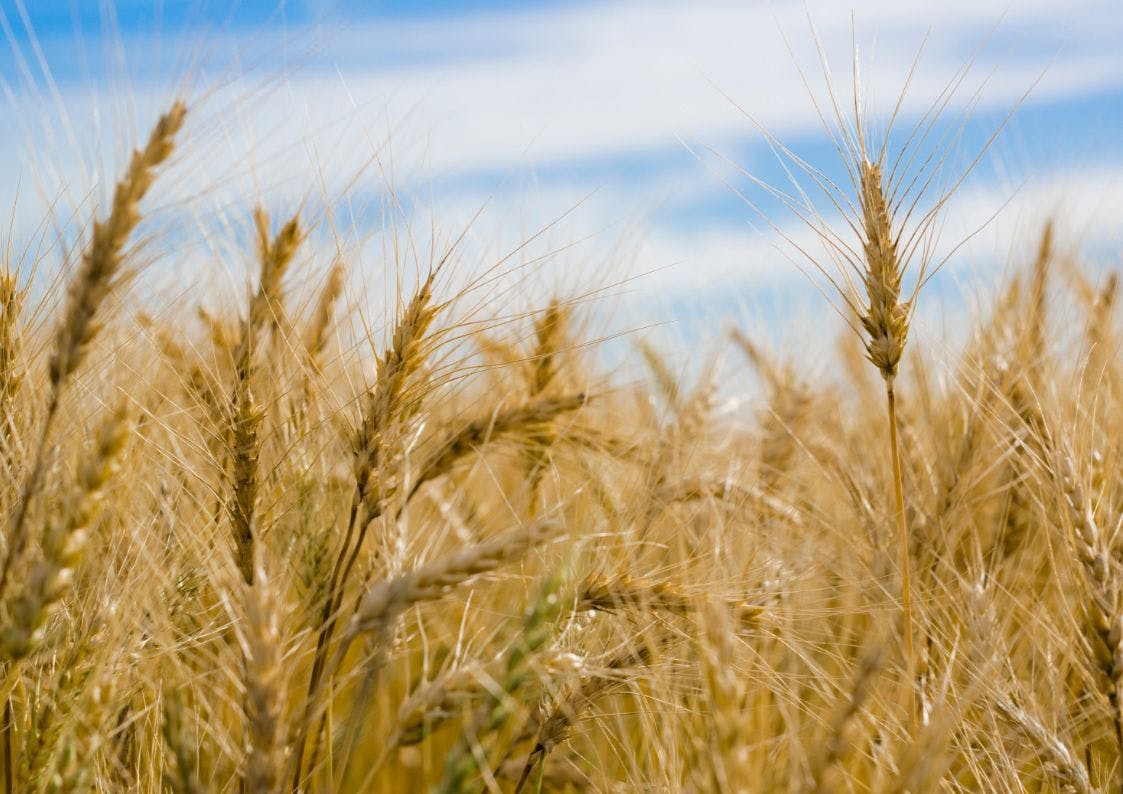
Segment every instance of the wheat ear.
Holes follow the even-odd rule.
[[[99,429],[92,457],[79,466],[78,486],[61,512],[62,521],[46,531],[41,542],[43,558],[31,569],[23,592],[3,606],[4,627],[0,632],[0,656],[16,663],[29,654],[41,640],[46,620],[70,588],[76,568],[85,550],[89,527],[96,518],[101,506],[102,491],[113,473],[129,435],[127,415],[121,408]],[[13,792],[11,694],[5,700],[3,725],[0,729],[0,741],[5,749],[3,774],[7,790]],[[36,769],[34,757],[43,751],[44,745],[40,745],[40,750],[33,755],[31,769]]]
[[[5,271],[0,273],[0,433],[7,433],[12,414],[11,406],[21,381],[21,374],[18,370],[17,363],[19,348],[19,334],[18,321],[24,296],[15,273]]]
[[[119,409],[99,430],[92,456],[80,465],[77,487],[62,512],[62,521],[46,530],[42,542],[43,559],[31,568],[25,590],[4,606],[5,624],[0,633],[0,653],[9,660],[21,659],[33,650],[41,638],[46,619],[68,590],[73,580],[75,569],[85,549],[89,527],[98,516],[103,489],[113,473],[129,435],[129,426],[125,412]]]
[[[535,325],[535,344],[531,357],[531,368],[528,380],[528,396],[533,399],[544,395],[558,379],[559,362],[569,314],[554,297]],[[551,459],[550,450],[556,440],[556,435],[550,427],[546,426],[539,431],[529,435],[527,455],[528,499],[530,514],[534,515],[538,508],[538,496],[541,483]]]
[[[535,325],[535,346],[531,362],[531,370],[529,380],[529,390],[532,395],[541,394],[547,390],[556,377],[558,368],[558,358],[567,325],[568,313],[554,297]]]
[[[335,305],[343,289],[346,272],[343,262],[337,262],[332,268],[322,290],[304,341],[307,358],[314,369],[319,369],[324,351],[327,346],[335,312]]]
[[[125,175],[116,185],[111,212],[104,221],[95,221],[89,246],[84,253],[78,271],[69,285],[65,311],[58,324],[48,369],[50,387],[47,410],[34,459],[9,526],[8,549],[0,569],[0,598],[5,594],[12,563],[22,555],[26,542],[26,521],[29,502],[40,486],[46,465],[47,442],[58,410],[59,400],[65,383],[86,357],[90,343],[101,328],[97,318],[99,309],[119,279],[123,258],[123,249],[140,219],[138,205],[154,181],[156,170],[171,154],[175,137],[186,115],[186,105],[176,101],[168,112],[160,118],[143,150],[134,151]]]
[[[233,417],[231,432],[232,483],[232,495],[227,506],[233,535],[235,563],[245,582],[251,586],[254,581],[254,554],[256,501],[258,488],[258,471],[260,451],[260,430],[263,419],[263,412],[247,389],[239,399],[237,411]]]
[[[546,520],[504,533],[482,543],[462,548],[446,556],[424,565],[412,572],[377,584],[366,592],[340,641],[341,651],[337,652],[337,658],[346,650],[345,646],[355,639],[360,633],[369,632],[381,633],[394,618],[411,605],[441,598],[453,588],[523,556],[533,547],[553,539],[560,531],[560,526],[552,521]]]
[[[598,699],[626,687],[630,681],[625,672],[647,667],[652,663],[653,650],[651,641],[645,638],[637,641],[630,647],[610,659],[601,671],[583,676],[566,690],[548,709],[540,708],[531,718],[527,727],[532,730],[534,743],[515,788],[515,794],[519,794],[537,765],[543,768],[550,753],[559,745],[566,741],[583,711],[591,707]]]
[[[258,239],[260,270],[258,291],[251,300],[248,318],[241,342],[244,353],[235,358],[240,362],[244,356],[251,357],[256,334],[262,333],[266,326],[272,329],[283,328],[286,324],[283,305],[282,280],[303,238],[298,214],[287,221],[272,239],[269,235],[269,216],[260,206],[255,210],[254,221]]]
[[[10,472],[15,470],[19,457],[15,443],[17,430],[15,400],[24,376],[19,368],[20,338],[19,318],[25,293],[21,288],[16,274],[5,269],[0,271],[0,465]]]
[[[80,366],[88,351],[89,344],[100,329],[97,317],[99,309],[118,279],[123,260],[123,247],[140,220],[138,205],[154,182],[156,169],[172,154],[174,137],[181,127],[186,114],[186,106],[178,101],[158,122],[152,132],[145,148],[134,152],[124,177],[117,183],[110,215],[103,221],[95,221],[91,240],[68,291],[66,310],[56,332],[55,346],[49,362],[49,377],[54,401],[66,379]]]
[[[296,252],[302,238],[298,215],[291,218],[271,241],[267,214],[259,208],[254,216],[258,237],[260,267],[259,288],[250,301],[249,309],[234,356],[235,374],[228,436],[232,471],[232,494],[227,507],[232,527],[235,562],[246,583],[252,585],[255,567],[254,552],[256,503],[260,446],[260,431],[265,414],[254,398],[252,388],[257,342],[268,326],[281,324],[283,315],[281,283],[284,275]]]
[[[582,393],[558,398],[544,398],[529,405],[506,410],[467,423],[436,445],[435,451],[421,464],[406,501],[413,497],[423,485],[451,471],[458,461],[492,440],[542,428],[563,414],[579,409],[588,402],[588,397]]]
[[[234,352],[234,359],[236,383],[240,385],[249,381],[259,340],[267,328],[283,324],[282,280],[303,238],[298,214],[287,221],[273,238],[269,238],[269,218],[262,208],[258,208],[253,215],[258,238],[258,254],[260,269],[258,289],[250,299],[248,313],[242,326],[240,336]]]
[[[883,646],[876,641],[862,657],[857,671],[852,680],[849,695],[846,700],[837,711],[831,723],[828,737],[813,765],[814,794],[828,794],[835,789],[830,780],[830,773],[842,759],[850,747],[851,740],[848,734],[850,727],[856,720],[869,696],[872,685],[880,669],[883,656]]]
[[[197,749],[198,745],[195,737],[189,735],[184,720],[184,707],[177,694],[170,690],[164,693],[164,703],[160,731],[165,745],[171,756],[171,764],[164,774],[164,783],[173,794],[203,794],[204,790],[195,773],[198,765]]]

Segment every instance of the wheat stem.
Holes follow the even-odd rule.
[[[895,393],[892,379],[887,381],[887,401],[894,483],[895,500],[901,573],[902,619],[903,623],[902,632],[905,646],[906,666],[906,679],[908,683],[908,693],[907,703],[910,731],[915,734],[917,727],[917,718],[913,677],[915,666],[911,586],[910,544],[904,501],[903,479],[898,436],[898,424]]]

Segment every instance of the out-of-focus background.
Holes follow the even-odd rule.
[[[4,124],[0,124],[0,206],[14,208],[5,244],[36,251],[68,237],[67,218],[88,218],[83,206],[106,195],[129,147],[175,94],[192,99],[194,138],[166,206],[179,208],[178,225],[212,225],[216,207],[237,233],[249,211],[238,203],[250,194],[283,214],[299,203],[333,230],[323,245],[351,252],[364,278],[378,283],[386,247],[377,230],[403,222],[422,247],[435,227],[447,238],[473,221],[466,255],[484,265],[529,240],[512,258],[526,263],[529,289],[601,284],[627,324],[664,323],[686,336],[722,312],[740,313],[783,341],[788,317],[825,312],[826,303],[807,285],[791,243],[810,240],[796,217],[745,174],[790,192],[792,187],[767,138],[771,135],[835,179],[843,175],[815,104],[829,114],[826,73],[843,104],[852,101],[851,58],[856,48],[865,105],[882,128],[916,64],[894,128],[902,137],[938,102],[948,151],[940,172],[945,188],[969,167],[996,129],[1006,124],[957,192],[942,223],[940,257],[974,233],[951,257],[925,299],[924,322],[944,334],[979,286],[1032,248],[1043,218],[1057,216],[1066,244],[1111,260],[1120,245],[1119,207],[1123,205],[1123,11],[1116,0],[953,0],[937,4],[889,0],[785,2],[471,2],[464,0],[367,2],[0,0],[3,46],[0,53]],[[180,266],[174,278],[188,282],[222,252],[195,245],[198,268]],[[830,221],[830,205],[815,203]]]

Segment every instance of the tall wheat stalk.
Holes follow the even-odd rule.
[[[908,668],[910,726],[916,727],[915,697],[911,683],[916,665],[913,631],[910,536],[906,519],[895,388],[895,381],[909,330],[910,302],[901,300],[903,266],[899,255],[880,165],[864,160],[861,164],[859,197],[864,236],[862,244],[866,267],[863,282],[868,302],[859,320],[867,335],[866,346],[868,358],[881,374],[885,382],[901,575],[902,631]]]
[[[0,568],[0,600],[6,594],[11,571],[24,552],[28,540],[27,521],[31,500],[40,489],[47,467],[48,445],[65,385],[84,360],[94,338],[100,330],[99,311],[109,294],[121,279],[124,247],[140,220],[138,205],[153,183],[157,169],[172,153],[175,138],[186,116],[186,105],[177,101],[157,122],[144,149],[134,151],[125,174],[116,185],[110,214],[102,221],[95,221],[90,241],[83,255],[77,272],[69,285],[64,313],[56,326],[54,344],[49,358],[47,407],[32,460],[7,526],[6,549]],[[15,345],[13,329],[19,309],[14,281],[5,273],[4,302],[4,361],[5,393],[2,397],[6,425],[8,392],[14,393],[14,383],[8,371]],[[2,722],[5,790],[12,791],[11,694],[6,698]]]
[[[898,138],[894,130],[919,62],[914,62],[885,127],[875,134],[862,94],[856,44],[852,64],[852,104],[848,107],[837,96],[821,42],[816,38],[821,70],[830,96],[826,106],[812,94],[810,99],[846,169],[846,180],[840,183],[799,156],[756,122],[787,171],[794,190],[786,192],[743,171],[742,175],[780,201],[821,240],[823,253],[816,254],[766,217],[750,199],[745,201],[781,235],[807,264],[822,275],[842,300],[837,308],[863,342],[867,359],[877,368],[885,384],[894,505],[901,585],[902,635],[907,672],[909,725],[915,735],[918,723],[914,676],[917,664],[914,642],[910,536],[907,522],[899,430],[896,380],[918,294],[923,286],[957,248],[937,260],[935,249],[945,206],[1010,118],[1008,113],[966,166],[949,179],[943,175],[943,166],[960,137],[974,104],[967,102],[963,118],[948,131],[942,129],[943,115],[962,87],[972,63],[967,61],[932,101],[913,127]],[[835,225],[819,211],[813,193],[842,220]],[[912,283],[907,292],[903,284],[907,273]]]

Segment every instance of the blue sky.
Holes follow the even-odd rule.
[[[1043,217],[1057,214],[1072,246],[1114,256],[1120,240],[1117,208],[1123,205],[1123,13],[1116,0],[951,1],[939,4],[883,0],[771,2],[472,2],[468,0],[291,2],[0,0],[5,30],[0,69],[11,124],[0,131],[0,167],[21,176],[15,235],[30,235],[46,204],[73,213],[104,191],[124,155],[122,140],[136,139],[173,95],[186,94],[194,103],[193,149],[176,184],[187,197],[198,186],[212,206],[236,215],[238,196],[257,195],[278,208],[328,199],[337,223],[377,226],[383,200],[392,187],[407,208],[422,207],[450,229],[459,229],[484,201],[490,204],[476,241],[480,251],[500,250],[565,214],[539,243],[547,250],[566,248],[540,279],[575,284],[585,275],[628,279],[628,291],[641,295],[635,314],[680,317],[689,301],[723,303],[809,291],[773,226],[800,242],[808,237],[790,215],[736,171],[739,167],[774,185],[786,177],[749,116],[829,173],[839,174],[835,156],[798,75],[801,66],[817,86],[820,71],[807,18],[817,27],[839,93],[848,95],[852,12],[864,85],[873,108],[891,107],[920,44],[926,48],[903,108],[902,128],[907,128],[975,50],[975,62],[946,115],[951,120],[973,105],[962,142],[947,157],[948,173],[961,171],[1013,106],[1018,109],[950,205],[943,237],[954,242],[996,216],[948,265],[945,292],[1024,255]],[[766,213],[765,221],[738,199],[728,182],[748,192]],[[360,227],[348,236],[358,247],[370,236]],[[6,207],[16,192],[0,186]]]

